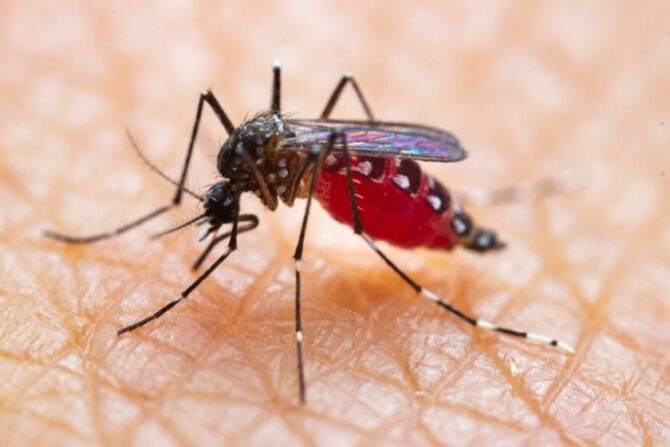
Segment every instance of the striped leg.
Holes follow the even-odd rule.
[[[431,291],[421,286],[404,272],[392,261],[385,255],[369,235],[365,233],[360,219],[351,171],[351,166],[349,152],[347,147],[345,134],[341,133],[337,137],[341,139],[344,150],[345,165],[353,217],[355,233],[362,237],[365,241],[382,259],[395,272],[411,287],[418,293],[469,324],[476,327],[494,331],[511,336],[523,338],[539,342],[562,349],[567,352],[571,353],[575,352],[574,348],[565,342],[542,335],[530,332],[525,332],[499,326],[486,320],[476,319],[467,315],[457,308],[445,302],[437,295]]]
[[[239,196],[237,200],[235,215],[227,249],[224,252],[211,266],[173,300],[151,315],[137,322],[123,328],[117,331],[117,335],[121,335],[139,328],[150,322],[159,318],[168,311],[180,302],[185,299],[237,248],[237,242],[239,215]]]
[[[303,358],[303,349],[302,345],[303,339],[301,309],[301,264],[307,225],[314,191],[318,176],[326,155],[331,149],[335,142],[335,134],[332,134],[328,141],[326,147],[315,145],[310,156],[313,167],[310,180],[305,211],[303,218],[299,237],[293,257],[294,261],[296,288],[295,286],[295,330],[297,354],[297,363],[299,386],[299,399],[301,404],[304,404],[306,400],[306,391],[304,375]]]
[[[86,244],[116,237],[149,221],[175,207],[180,205],[183,192],[199,197],[184,187],[196,138],[198,131],[204,104],[208,103],[230,136],[234,127],[216,98],[208,89],[200,94],[195,118],[189,143],[179,182],[176,183],[177,189],[171,202],[133,221],[114,230],[90,236],[70,236],[48,230],[44,232],[44,236],[63,242],[73,244]],[[165,179],[172,183],[176,182],[163,174],[142,155],[131,135],[127,133],[133,147],[145,163]]]
[[[208,255],[217,244],[232,235],[232,230],[214,237],[192,266],[192,270],[197,270],[205,260]],[[259,222],[257,216],[250,214],[241,214],[238,219],[240,223],[245,222],[249,223],[246,225],[240,225],[237,233],[241,234],[245,232],[250,231],[256,228]]]

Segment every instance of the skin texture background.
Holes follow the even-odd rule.
[[[670,441],[670,91],[670,6],[664,1],[506,2],[330,2],[25,2],[0,3],[0,431],[3,445],[321,445],[668,445]],[[560,338],[576,346],[576,355],[472,329],[416,295],[360,241],[316,206],[310,221],[303,267],[305,352],[308,405],[298,407],[293,326],[293,251],[304,203],[269,214],[250,195],[241,209],[260,214],[261,226],[239,238],[239,249],[192,296],[155,323],[118,339],[115,330],[144,316],[171,300],[195,278],[189,267],[202,248],[193,229],[152,243],[147,236],[196,215],[200,206],[187,198],[183,208],[119,239],[90,246],[65,246],[39,236],[45,227],[75,234],[89,234],[116,227],[172,199],[173,188],[148,170],[133,153],[123,131],[128,126],[149,158],[175,177],[183,159],[200,90],[211,87],[234,122],[270,104],[271,60],[283,61],[283,108],[302,117],[317,117],[343,71],[352,69],[377,118],[429,124],[455,132],[472,155],[465,163],[423,166],[452,189],[495,188],[571,171],[585,173],[587,183],[575,191],[541,200],[471,210],[479,222],[497,229],[510,248],[493,255],[384,249],[416,280],[472,314],[505,325]],[[188,185],[200,191],[218,180],[213,161],[226,134],[207,110]],[[359,118],[364,116],[348,90],[333,116]]]

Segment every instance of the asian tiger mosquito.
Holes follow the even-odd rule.
[[[316,198],[335,219],[349,225],[402,280],[418,293],[470,325],[508,335],[536,341],[574,353],[574,349],[565,342],[534,333],[505,328],[488,321],[469,316],[420,285],[399,268],[378,246],[374,240],[383,240],[401,247],[424,247],[450,250],[458,246],[480,252],[500,249],[506,245],[493,232],[476,226],[458,202],[438,180],[423,172],[415,160],[442,162],[454,162],[466,159],[467,153],[452,134],[434,128],[413,124],[376,121],[358,85],[350,73],[345,73],[336,86],[318,119],[293,119],[282,116],[280,64],[273,63],[273,84],[270,110],[262,112],[235,127],[212,92],[205,90],[200,95],[191,136],[179,181],[174,181],[161,172],[144,157],[130,135],[131,144],[150,167],[178,188],[171,202],[115,230],[87,237],[70,236],[50,231],[45,232],[46,236],[70,244],[91,243],[118,236],[180,205],[184,192],[202,201],[204,212],[195,218],[163,234],[197,223],[208,223],[209,227],[201,240],[211,236],[211,240],[192,267],[198,269],[215,246],[228,238],[228,244],[222,255],[174,299],[153,314],[119,330],[118,335],[132,331],[158,318],[191,294],[237,247],[237,234],[253,230],[260,222],[254,214],[240,214],[240,199],[243,192],[253,192],[270,211],[277,209],[280,200],[291,207],[297,197],[307,199],[297,244],[293,255],[295,275],[295,330],[300,403],[305,403],[306,393],[303,363],[301,309],[301,260],[312,198]],[[217,168],[223,179],[210,187],[203,197],[186,188],[185,183],[204,105],[209,105],[229,135],[217,155]],[[368,120],[331,120],[330,115],[346,84],[351,84]],[[225,224],[232,224],[231,230],[219,235],[218,231]]]

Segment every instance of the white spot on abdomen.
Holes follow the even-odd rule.
[[[408,177],[404,175],[398,174],[393,177],[393,182],[400,188],[404,190],[409,188],[410,184],[409,178]]]
[[[436,211],[440,210],[442,203],[441,199],[438,197],[433,195],[429,195],[428,197],[427,195],[427,200],[432,208]]]
[[[369,176],[372,170],[372,164],[371,162],[366,160],[358,164],[354,170],[358,171],[359,172],[365,176]]]

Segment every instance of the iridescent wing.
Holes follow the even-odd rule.
[[[340,130],[346,134],[347,147],[352,155],[359,155],[375,157],[386,157],[409,158],[417,160],[445,162],[453,162],[462,160],[467,157],[467,152],[452,134],[434,128],[412,124],[362,121],[310,120],[285,120],[291,135],[282,141],[280,149],[285,150],[296,150],[308,152],[314,144],[325,145],[333,131]],[[333,149],[339,152],[343,150],[342,142],[339,139]]]

